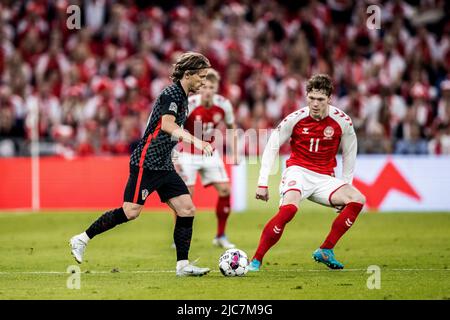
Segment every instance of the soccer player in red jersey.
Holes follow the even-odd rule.
[[[216,237],[212,240],[214,245],[227,249],[233,248],[236,246],[229,241],[225,233],[227,221],[230,214],[230,187],[229,178],[225,169],[224,164],[216,148],[211,157],[206,157],[200,152],[190,145],[184,144],[182,151],[179,155],[178,162],[180,175],[184,180],[192,196],[198,172],[204,186],[214,186],[218,193],[218,198],[216,207],[217,227]],[[222,121],[231,131],[232,140],[230,144],[231,150],[231,160],[232,164],[237,164],[237,152],[235,131],[236,127],[234,115],[232,106],[229,100],[217,93],[219,88],[220,76],[216,70],[210,69],[206,77],[204,86],[200,89],[200,93],[189,97],[189,114],[184,127],[190,134],[195,136],[201,134],[203,137],[197,137],[214,145],[215,135],[217,127]]]
[[[277,243],[281,236],[287,223],[294,217],[302,200],[307,199],[323,205],[336,208],[339,213],[332,225],[329,234],[320,247],[313,254],[313,258],[317,261],[323,263],[332,269],[343,269],[343,265],[335,259],[333,249],[338,241],[353,224],[361,211],[365,202],[365,198],[356,188],[351,185],[353,176],[357,150],[357,140],[351,119],[343,112],[330,104],[330,98],[333,88],[330,76],[319,74],[312,77],[307,84],[307,106],[296,111],[287,116],[272,133],[263,154],[256,194],[256,198],[267,202],[269,198],[268,185],[268,177],[281,145],[290,139],[291,155],[287,161],[280,185],[280,205],[278,213],[266,224],[262,233],[259,244],[250,265],[250,271],[259,271],[264,256],[271,247]],[[341,179],[334,177],[334,169],[336,165],[336,155],[341,144],[342,146],[343,174]]]

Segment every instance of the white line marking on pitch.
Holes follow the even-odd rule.
[[[80,272],[83,274],[110,274],[114,273],[131,274],[136,274],[143,273],[141,274],[152,273],[174,273],[175,270],[125,270],[116,272],[110,271],[89,271]],[[67,272],[57,271],[12,271],[10,272],[0,272],[0,275],[28,274],[32,275],[49,274],[68,274]],[[262,271],[273,272],[313,272],[332,272],[332,270],[326,269],[322,270],[306,269],[282,269],[278,270],[274,269],[266,269]],[[429,268],[430,269],[423,268],[411,269],[404,268],[406,269],[384,269],[384,271],[446,271],[450,271],[450,269],[439,269]],[[368,269],[342,269],[337,272],[366,272]],[[217,270],[212,270],[213,273],[220,272]]]

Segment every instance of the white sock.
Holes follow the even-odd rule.
[[[189,264],[189,260],[180,260],[176,262],[178,263],[177,264],[176,269],[179,270]]]
[[[81,239],[81,240],[87,244],[90,239],[86,233],[87,232],[82,232],[84,233],[79,234],[79,236]]]

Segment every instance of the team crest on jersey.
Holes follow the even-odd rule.
[[[334,129],[330,126],[328,126],[324,129],[323,133],[325,137],[325,139],[331,139],[334,134]]]
[[[173,111],[173,112],[177,113],[178,109],[177,111],[178,108],[176,103],[174,102],[172,102],[169,107],[169,111]]]
[[[222,118],[222,115],[219,113],[214,113],[213,118],[213,122],[216,123],[220,122]]]
[[[148,198],[149,192],[147,189],[145,189],[143,190],[142,191],[142,200],[146,200],[147,196]]]
[[[302,133],[305,134],[309,134],[309,128],[304,127],[302,130]]]
[[[289,182],[288,185],[290,187],[295,185],[297,183],[295,182],[297,181],[293,180]]]

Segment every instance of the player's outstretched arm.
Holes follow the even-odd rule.
[[[342,177],[344,181],[350,184],[352,183],[357,153],[357,138],[354,129],[352,125],[348,124],[347,129],[342,137],[342,142],[341,140],[342,146]]]
[[[258,187],[266,187],[267,189],[269,176],[271,173],[273,165],[279,154],[280,146],[284,144],[291,137],[293,128],[298,121],[299,115],[298,112],[290,115],[285,118],[271,134],[262,156],[261,165],[258,181]]]
[[[201,140],[195,137],[188,132],[184,130],[176,124],[175,120],[175,116],[168,114],[162,116],[161,129],[162,130],[167,133],[179,140],[192,144],[199,150],[203,151],[207,156],[211,156],[213,154],[213,150],[212,146],[208,143]]]

